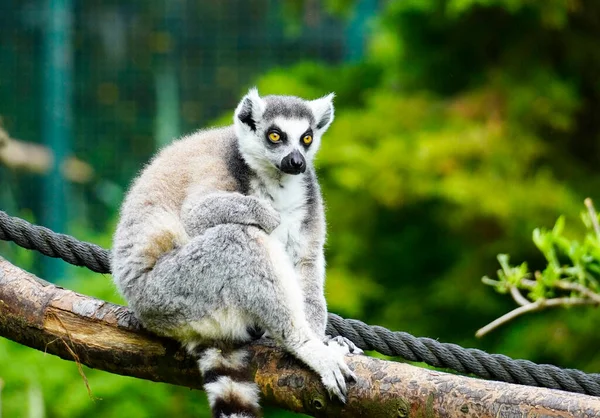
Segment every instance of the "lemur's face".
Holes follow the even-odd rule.
[[[234,123],[242,155],[252,169],[269,172],[277,171],[291,175],[303,174],[312,164],[316,153],[320,145],[321,137],[328,127],[333,119],[333,112],[332,95],[311,101],[306,101],[296,97],[288,96],[268,96],[261,98],[256,90],[252,89],[242,100],[235,112]]]

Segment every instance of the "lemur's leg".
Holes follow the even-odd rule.
[[[257,273],[250,275],[266,275],[263,280],[255,281],[255,292],[242,307],[259,319],[259,323],[269,332],[270,336],[278,341],[293,354],[320,375],[325,386],[330,393],[345,401],[346,389],[345,378],[355,379],[354,375],[344,362],[343,352],[327,347],[323,342],[323,335],[315,333],[307,319],[303,294],[294,266],[283,246],[279,241],[254,228],[248,228],[247,231],[253,242],[257,242],[262,247],[250,250],[260,255],[261,263],[253,263]]]
[[[325,269],[323,256],[315,255],[309,259],[306,258],[297,263],[296,269],[304,297],[304,305],[307,319],[312,329],[319,337],[324,338],[327,321],[327,308],[324,293],[324,283]]]
[[[209,228],[222,224],[229,224],[252,225],[261,228],[268,234],[280,224],[280,214],[272,208],[269,203],[256,198],[232,192],[214,192],[207,194],[203,193],[197,197],[193,193],[185,202],[181,210],[183,224],[188,234],[193,237],[201,234]],[[322,251],[309,251],[314,254],[310,261],[302,261],[299,265],[300,282],[304,296],[304,306],[306,317],[311,328],[328,345],[335,344],[347,353],[363,353],[352,342],[343,337],[332,338],[325,335],[325,331],[327,319],[327,310],[323,287],[324,279],[324,259]]]
[[[223,224],[206,230],[202,235],[193,238],[185,245],[160,259],[153,271],[149,272],[147,279],[139,282],[139,288],[130,302],[142,321],[154,331],[179,338],[185,343],[191,339],[190,331],[195,332],[200,340],[208,341],[221,339],[248,340],[247,328],[257,324],[265,329],[288,350],[321,376],[323,383],[329,392],[344,400],[346,392],[345,378],[354,378],[353,372],[345,364],[343,354],[339,351],[326,346],[311,328],[306,318],[302,293],[292,264],[281,243],[258,228],[233,224]]]
[[[143,306],[151,307],[148,317],[155,324],[166,320],[162,313],[169,312],[169,318],[179,318],[185,329],[189,328],[197,334],[200,340],[233,339],[250,340],[246,328],[256,324],[265,329],[290,352],[320,375],[323,383],[330,394],[345,400],[346,388],[345,378],[354,378],[354,374],[345,363],[343,353],[325,345],[321,336],[316,335],[306,319],[302,294],[293,266],[281,243],[257,227],[223,224],[206,230],[203,234],[191,239],[187,244],[159,261],[142,291],[150,301],[143,302]]]
[[[280,224],[280,214],[272,208],[269,203],[251,196],[247,196],[234,192],[214,192],[209,194],[192,194],[185,201],[181,210],[181,217],[185,230],[191,237],[200,235],[209,228],[222,224],[229,224],[252,225],[260,228],[269,234]]]
[[[193,237],[201,234],[209,228],[222,224],[237,224],[258,226],[268,234],[279,225],[280,218],[279,213],[272,208],[268,202],[262,201],[254,197],[245,196],[234,192],[223,192],[215,191],[208,194],[206,190],[202,190],[197,193],[192,193],[185,201],[181,212],[183,224],[188,234]],[[327,311],[323,288],[325,271],[323,267],[325,263],[321,244],[314,242],[308,250],[308,256],[296,264],[296,270],[300,278],[306,316],[310,326],[316,335],[324,339],[327,319]]]
[[[280,218],[278,213],[269,204],[254,197],[245,196],[238,193],[228,192],[215,192],[196,198],[193,195],[187,199],[182,209],[182,216],[185,228],[190,236],[200,235],[209,228],[217,225],[229,223],[258,226],[268,234],[279,225]],[[321,251],[314,257],[314,261],[300,263],[300,272],[303,294],[305,295],[304,304],[307,319],[313,331],[327,344],[336,343],[348,353],[363,353],[352,342],[342,337],[332,338],[324,334],[327,320],[327,311],[323,288],[324,274],[324,260]]]

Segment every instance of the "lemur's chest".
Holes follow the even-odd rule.
[[[303,231],[303,225],[308,215],[306,201],[306,188],[300,178],[294,178],[282,186],[269,187],[262,184],[253,184],[251,188],[254,195],[263,199],[271,203],[274,209],[278,211],[281,217],[281,223],[270,235],[279,240],[285,247],[287,252],[293,260],[297,259],[304,245],[305,238]]]

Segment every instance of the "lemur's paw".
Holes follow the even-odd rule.
[[[281,223],[281,217],[279,212],[274,209],[268,204],[268,216],[265,217],[264,224],[264,229],[267,234],[271,234]]]
[[[252,197],[254,199],[257,206],[256,214],[258,225],[263,230],[268,234],[270,234],[280,225],[281,221],[281,216],[279,212],[273,208],[271,204],[264,200]]]
[[[346,381],[356,382],[356,376],[344,361],[344,356],[342,352],[336,348],[329,347],[315,340],[315,344],[308,344],[304,347],[310,353],[308,357],[303,358],[307,364],[320,375],[322,382],[329,394],[330,398],[337,397],[341,402],[346,403],[347,389]]]
[[[354,354],[358,355],[365,353],[359,348],[351,341],[345,337],[339,336],[334,337],[327,335],[323,341],[327,346],[340,350],[344,355],[349,354]]]

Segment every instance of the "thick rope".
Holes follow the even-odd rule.
[[[467,349],[455,344],[441,343],[430,338],[416,337],[404,332],[394,332],[379,326],[371,326],[355,319],[344,319],[330,312],[327,333],[333,336],[341,335],[349,339],[360,348],[364,350],[373,350],[389,356],[398,356],[410,361],[422,362],[435,367],[449,369],[466,374],[471,374],[481,378],[525,385],[550,388],[596,396],[600,396],[600,374],[589,374],[573,369],[562,369],[554,365],[536,364],[527,360],[516,360],[500,354],[490,354],[477,349]]]
[[[100,273],[110,273],[109,251],[94,244],[82,242],[70,236],[56,233],[45,227],[33,225],[22,219],[11,216],[0,210],[0,240],[11,241],[24,248],[38,251],[47,256],[62,259],[73,265],[86,267],[91,270]]]
[[[455,344],[441,343],[430,338],[416,337],[404,332],[394,332],[379,326],[371,326],[355,319],[344,319],[330,312],[327,330],[329,335],[346,337],[363,350],[373,350],[386,355],[401,357],[409,361],[422,362],[435,367],[448,369],[482,378],[512,383],[557,389],[600,397],[600,374],[589,374],[573,369],[562,369],[556,366],[544,364],[540,365],[526,360],[515,360],[503,355],[487,353],[477,349],[466,349]],[[110,273],[109,250],[90,243],[82,242],[70,236],[56,233],[46,228],[33,225],[19,218],[9,216],[0,210],[0,240],[11,241],[25,248],[38,251],[47,256],[59,258],[78,266],[84,266],[98,273]]]

